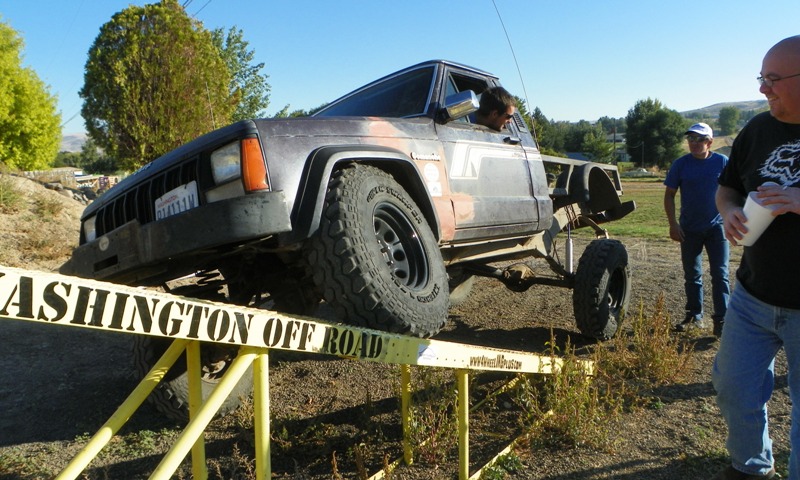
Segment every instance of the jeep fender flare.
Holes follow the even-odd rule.
[[[396,149],[377,145],[336,145],[321,147],[313,151],[309,156],[302,174],[297,196],[291,216],[294,227],[290,235],[296,240],[309,237],[318,230],[329,178],[337,164],[352,162],[374,165],[392,175],[395,179],[412,197],[422,211],[437,241],[442,237],[437,214],[431,198],[414,163],[409,156]]]
[[[621,203],[615,185],[599,164],[589,162],[573,169],[569,174],[568,179],[559,179],[558,183],[562,183],[568,188],[568,195],[556,198],[553,205],[554,211],[567,205],[577,203],[589,209],[588,213],[594,214],[617,208]]]

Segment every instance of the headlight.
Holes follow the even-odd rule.
[[[205,195],[207,202],[214,202],[258,191],[269,190],[268,178],[266,166],[258,138],[245,138],[241,142],[237,141],[224,146],[212,152],[210,158],[211,169],[215,187],[206,191]]]
[[[82,225],[84,236],[86,242],[90,242],[96,239],[96,229],[95,224],[96,216],[92,216],[84,221]]]
[[[221,185],[229,181],[240,177],[241,173],[240,160],[240,143],[237,141],[214,151],[211,155],[211,166],[213,179],[216,185]]]

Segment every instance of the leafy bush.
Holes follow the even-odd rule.
[[[659,403],[649,395],[653,387],[680,382],[690,372],[691,349],[684,345],[681,338],[670,334],[671,321],[664,311],[664,298],[657,299],[653,313],[646,315],[643,308],[632,322],[630,331],[619,335],[610,342],[596,345],[592,357],[594,368],[592,376],[586,375],[583,364],[569,343],[564,347],[563,364],[557,373],[541,377],[523,377],[517,390],[515,400],[523,412],[522,421],[528,432],[528,439],[532,445],[563,447],[586,445],[598,449],[610,447],[612,421],[624,411]],[[561,353],[551,337],[550,355],[556,356]]]

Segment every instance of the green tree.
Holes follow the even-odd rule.
[[[532,127],[531,131],[534,132],[540,149],[543,151],[551,147],[549,140],[548,131],[551,123],[538,107],[536,107],[530,117],[531,117]]]
[[[613,157],[614,145],[607,141],[605,132],[601,124],[597,124],[595,128],[585,133],[584,136],[581,151],[589,156],[593,162],[607,163],[611,163]]]
[[[634,107],[629,110],[626,119],[626,144],[627,152],[632,158],[634,162],[644,168],[651,166],[665,167],[681,153],[680,144],[687,126],[687,122],[677,111],[668,109],[658,100],[649,99],[637,101]]]
[[[749,122],[752,118],[758,114],[769,110],[769,106],[763,108],[758,110],[748,110],[740,113],[740,122],[743,124]]]
[[[581,120],[575,123],[567,123],[567,129],[564,147],[567,152],[584,152],[584,141],[587,135],[595,132],[595,126],[588,121],[584,120]]]
[[[514,96],[514,98],[517,110],[523,119],[526,124],[528,129],[531,130],[533,127],[533,122],[531,114],[528,110],[527,105],[524,99],[518,96]]]
[[[599,119],[597,123],[602,126],[604,132],[610,135],[616,132],[618,135],[624,133],[626,128],[624,118],[616,118],[604,116]]]
[[[83,144],[81,151],[81,166],[87,173],[104,174],[115,173],[118,169],[116,160],[106,155],[104,151],[98,147],[96,143],[90,138]]]
[[[228,68],[231,77],[229,88],[230,95],[235,100],[236,106],[232,116],[232,121],[244,120],[263,116],[269,105],[269,95],[271,88],[267,81],[268,76],[258,73],[264,67],[264,63],[253,64],[255,52],[247,49],[249,43],[244,40],[242,29],[230,28],[226,34],[220,29],[216,29],[211,32],[213,43],[219,49],[220,53]]]
[[[297,109],[292,111],[289,110],[290,106],[289,104],[285,105],[280,111],[275,113],[272,118],[292,118],[305,117],[310,116],[319,111],[329,104],[327,103],[321,105],[310,110]]]
[[[714,117],[710,113],[702,111],[694,111],[686,114],[684,116],[689,122],[691,124],[702,122],[704,123],[711,124],[713,123]]]
[[[117,160],[122,169],[135,169],[192,139],[215,128],[230,123],[235,105],[229,94],[230,74],[208,31],[198,22],[190,18],[176,0],[163,0],[157,4],[129,7],[114,15],[108,23],[104,24],[90,49],[85,69],[84,86],[79,93],[84,100],[82,111],[88,134],[104,152]]]
[[[45,169],[53,164],[57,155],[61,137],[60,116],[56,109],[56,98],[49,93],[48,88],[39,78],[33,70],[22,66],[21,52],[24,45],[16,31],[4,22],[0,21],[0,162],[9,167],[25,170]]]
[[[81,168],[81,156],[78,152],[74,152],[60,151],[57,155],[52,167],[70,167]]]
[[[98,148],[95,142],[89,137],[82,146],[81,152],[59,152],[56,158],[54,166],[59,167],[73,167],[82,169],[85,173],[106,174],[113,173],[118,170],[116,162],[113,158],[106,156],[104,152]]]
[[[563,156],[565,151],[564,146],[565,135],[567,130],[563,127],[563,123],[551,122],[538,107],[536,107],[531,115],[535,134],[539,148],[541,153],[556,156]]]
[[[739,121],[740,111],[735,107],[731,106],[727,106],[720,109],[718,123],[722,135],[732,135],[736,130]]]

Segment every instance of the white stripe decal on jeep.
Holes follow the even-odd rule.
[[[454,149],[452,161],[450,167],[449,177],[453,179],[472,179],[477,180],[479,177],[481,164],[484,158],[502,158],[504,159],[521,158],[522,154],[520,151],[499,147],[493,144],[466,142],[457,142]]]

